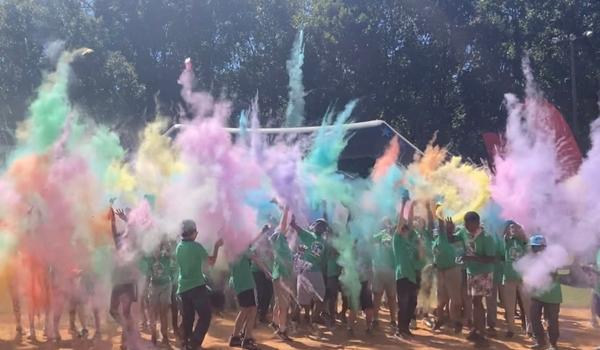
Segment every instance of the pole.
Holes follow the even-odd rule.
[[[572,111],[572,115],[573,127],[576,139],[579,139],[580,134],[579,131],[579,123],[577,111],[577,100],[576,83],[575,60],[574,39],[569,40],[570,52],[571,79]]]

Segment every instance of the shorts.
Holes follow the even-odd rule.
[[[395,273],[392,269],[375,269],[373,277],[372,289],[374,293],[378,294],[383,292],[390,293],[389,295],[395,295],[396,284]]]
[[[126,284],[119,284],[114,286],[111,293],[111,300],[115,299],[119,299],[121,297],[126,296],[129,300],[131,302],[136,302],[137,300],[137,289],[134,283],[128,283]]]
[[[312,301],[317,301],[322,302],[324,299],[326,290],[323,275],[320,271],[305,271],[298,275],[297,286],[297,291],[298,303],[302,306],[310,306]]]
[[[252,307],[256,306],[256,303],[254,289],[249,289],[237,294],[237,298],[239,306],[240,307],[245,308]]]
[[[491,295],[493,288],[493,273],[482,273],[484,274],[472,275],[467,275],[467,292],[470,297],[477,296],[486,297]]]
[[[361,310],[366,311],[364,310],[370,309],[374,307],[371,288],[370,289],[369,282],[361,282],[361,288],[359,298]]]
[[[171,301],[172,287],[173,286],[169,283],[163,285],[157,284],[152,284],[150,287],[150,305],[170,305]]]

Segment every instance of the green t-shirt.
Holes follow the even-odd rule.
[[[504,240],[500,239],[496,236],[492,237],[494,238],[496,249],[496,260],[494,264],[494,282],[499,285],[501,285],[503,281],[504,275],[504,267],[505,249]]]
[[[320,236],[318,236],[314,233],[303,229],[299,229],[298,232],[299,239],[302,246],[300,251],[303,251],[303,255],[301,259],[310,264],[310,271],[316,272],[323,271],[324,267],[325,259],[325,248],[324,239]]]
[[[152,284],[157,285],[164,285],[172,283],[172,279],[174,272],[176,269],[171,256],[163,254],[157,257],[153,257],[150,261],[150,279]]]
[[[520,282],[521,278],[520,274],[516,271],[513,264],[526,254],[527,250],[527,242],[524,241],[515,237],[505,239],[505,241],[504,282],[505,283],[512,281]]]
[[[432,245],[433,259],[436,268],[440,270],[446,270],[457,266],[456,257],[464,253],[464,241],[461,235],[453,236],[455,237],[450,244],[447,233],[443,232],[438,234],[434,240]]]
[[[179,271],[178,282],[178,293],[180,294],[193,288],[205,285],[206,281],[202,268],[203,264],[209,256],[206,250],[200,243],[193,241],[186,241],[184,240],[179,243],[176,249],[176,260]]]
[[[293,260],[293,256],[286,237],[283,233],[277,232],[272,237],[272,244],[274,256],[273,263],[272,279],[276,280],[279,278],[287,278],[291,276],[292,270]]]
[[[326,246],[326,277],[338,277],[341,273],[341,267],[337,264],[338,256],[338,252],[331,244],[327,243]]]
[[[466,251],[466,255],[470,255],[484,257],[496,257],[497,253],[495,241],[493,237],[484,231],[483,231],[476,237],[472,239],[467,232]],[[467,274],[472,275],[477,275],[485,273],[493,273],[494,269],[495,263],[483,263],[472,261],[466,261]]]
[[[562,293],[560,284],[557,277],[554,277],[553,281],[549,289],[543,291],[537,292],[534,291],[532,294],[532,298],[539,301],[546,303],[553,304],[558,304],[562,303]]]
[[[374,246],[373,255],[373,268],[376,270],[386,270],[393,271],[395,268],[395,261],[393,247],[392,243],[393,239],[392,235],[390,234],[388,230],[382,230],[373,237],[375,242]]]
[[[255,284],[253,275],[251,269],[251,261],[249,257],[251,253],[248,251],[241,255],[234,263],[230,265],[231,277],[231,283],[236,294],[239,294],[247,290],[255,288]]]
[[[400,280],[405,278],[416,284],[417,258],[417,252],[413,242],[410,238],[410,233],[408,239],[399,234],[395,234],[393,238],[393,250],[396,264],[395,273],[396,280]]]

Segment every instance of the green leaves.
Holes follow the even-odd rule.
[[[438,140],[443,143],[454,142],[455,152],[476,159],[484,155],[479,136],[482,131],[500,131],[504,126],[503,93],[522,91],[521,59],[526,51],[529,55],[540,86],[570,121],[570,83],[569,42],[554,39],[576,34],[575,53],[579,116],[583,126],[597,115],[596,93],[600,87],[600,2],[592,0],[571,1],[547,0],[542,7],[526,0],[455,0],[433,1],[391,0],[364,1],[360,0],[146,0],[133,1],[107,0],[0,0],[0,142],[10,142],[2,139],[27,112],[28,102],[40,82],[42,70],[53,69],[43,52],[49,41],[64,40],[67,49],[86,46],[94,49],[93,55],[72,65],[76,78],[69,82],[69,99],[95,119],[120,130],[136,130],[158,112],[176,118],[181,97],[176,80],[186,57],[192,57],[201,88],[234,100],[234,114],[247,107],[258,91],[262,124],[279,126],[283,121],[288,97],[286,64],[294,38],[300,28],[304,28],[306,44],[302,78],[306,93],[306,124],[317,125],[332,102],[338,109],[353,98],[359,99],[354,115],[356,119],[382,118],[400,127],[400,131],[422,147],[438,129]],[[588,37],[580,34],[591,30],[594,34]]]

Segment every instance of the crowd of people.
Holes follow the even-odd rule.
[[[117,221],[128,222],[128,210],[110,208],[109,214],[115,246],[109,314],[122,328],[122,348],[137,348],[136,337],[138,326],[132,314],[132,303],[140,301],[142,327],[151,334],[151,340],[156,346],[160,337],[163,345],[170,346],[169,329],[173,330],[184,349],[200,349],[209,329],[213,312],[224,307],[227,291],[235,295],[239,311],[229,340],[230,347],[259,349],[253,332],[257,324],[273,327],[275,336],[285,342],[290,342],[299,327],[311,328],[319,324],[333,331],[345,326],[348,337],[362,336],[355,333],[358,313],[364,313],[366,337],[378,329],[389,329],[398,339],[410,340],[418,318],[434,333],[444,330],[459,336],[466,331],[466,338],[476,346],[487,346],[489,337],[514,338],[520,331],[535,341],[531,349],[556,349],[559,337],[559,315],[562,299],[559,273],[554,274],[550,286],[541,290],[525,289],[514,263],[527,254],[536,254],[544,250],[547,244],[543,234],[525,232],[517,222],[507,221],[500,236],[487,232],[477,212],[468,212],[464,217],[464,225],[458,227],[450,218],[442,219],[436,215],[435,203],[422,203],[427,213],[424,218],[414,216],[415,201],[404,199],[396,219],[383,218],[366,240],[353,239],[351,253],[355,266],[345,266],[340,261],[339,245],[344,233],[335,231],[326,214],[306,228],[300,226],[288,208],[282,205],[279,225],[266,224],[243,253],[228,261],[229,286],[220,287],[212,281],[210,270],[217,262],[223,239],[215,243],[211,254],[197,241],[198,229],[194,220],[183,220],[178,242],[164,238],[154,253],[127,259],[128,255],[134,254],[132,239],[125,229],[117,229]],[[35,316],[43,310],[45,336],[52,341],[60,341],[59,326],[64,307],[68,309],[70,333],[75,337],[88,338],[87,310],[91,307],[94,318],[95,338],[101,337],[100,308],[95,276],[87,270],[75,269],[66,284],[60,282],[49,267],[28,263],[38,269],[33,276],[42,280],[42,290],[33,291],[44,298],[32,298],[41,305],[29,305],[30,339],[36,340]],[[13,274],[10,287],[18,335],[23,335],[19,279]],[[505,311],[506,334],[497,334],[499,301]],[[388,327],[380,320],[380,310],[384,300],[390,313]],[[595,312],[598,312],[599,291],[595,290]],[[433,295],[437,295],[437,304],[429,302]],[[349,280],[354,280],[358,288],[351,288]],[[522,320],[517,328],[515,318]]]

